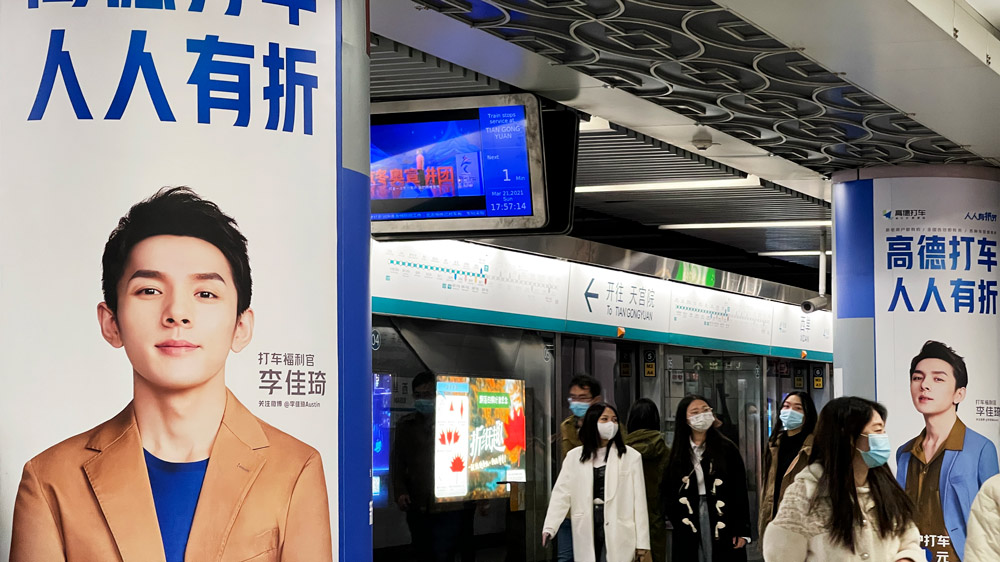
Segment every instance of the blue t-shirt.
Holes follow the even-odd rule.
[[[167,562],[183,562],[190,531],[208,463],[208,459],[186,463],[174,463],[161,460],[144,450],[145,459],[156,512]]]

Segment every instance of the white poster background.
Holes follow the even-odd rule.
[[[959,407],[957,416],[971,429],[996,442],[1000,436],[997,416],[976,415],[976,401],[997,401],[999,380],[995,373],[998,360],[998,314],[980,314],[979,281],[1000,279],[1000,268],[994,266],[991,273],[977,263],[980,248],[973,242],[970,271],[964,271],[965,247],[956,271],[951,269],[951,259],[945,259],[945,270],[920,270],[919,241],[921,235],[945,237],[947,254],[953,250],[946,243],[953,236],[972,236],[997,241],[998,222],[966,219],[981,213],[1000,214],[1000,184],[991,181],[947,178],[874,179],[875,340],[877,397],[889,410],[887,429],[894,452],[889,462],[895,468],[895,449],[917,436],[924,427],[923,417],[914,409],[909,389],[909,363],[928,339],[948,344],[965,359],[969,377],[966,397]],[[912,236],[913,266],[910,270],[898,268],[888,269],[888,236]],[[951,281],[959,278],[976,281],[974,312],[954,312]],[[940,312],[932,297],[925,312],[919,312],[930,276],[934,278],[947,312]],[[908,312],[901,298],[894,312],[888,312],[897,281],[901,277],[915,312]]]
[[[101,301],[101,255],[109,234],[129,207],[164,186],[188,185],[236,219],[249,244],[256,326],[252,343],[242,353],[229,356],[226,383],[254,414],[321,451],[326,472],[334,544],[337,540],[337,424],[336,118],[336,77],[335,12],[333,3],[319,2],[319,13],[302,12],[300,26],[288,25],[288,8],[257,2],[243,2],[241,16],[224,16],[229,1],[207,0],[203,13],[187,12],[189,2],[178,2],[176,11],[108,7],[105,1],[91,0],[86,7],[74,8],[70,2],[40,2],[40,8],[28,10],[26,1],[3,1],[0,31],[0,269],[0,367],[5,386],[0,401],[0,552],[9,552],[13,502],[24,463],[44,449],[110,419],[130,401],[132,371],[123,350],[113,349],[100,337],[95,306]],[[197,123],[197,87],[186,84],[199,55],[186,52],[186,39],[203,39],[210,34],[256,47],[251,66],[251,119],[248,127],[233,127],[236,111],[212,110],[212,124]],[[303,135],[301,90],[295,132],[265,130],[269,108],[261,93],[269,78],[261,60],[270,42],[317,51],[317,64],[299,64],[300,71],[318,75],[319,87],[313,94],[314,134]],[[326,389],[317,408],[260,408],[266,393],[258,389],[258,354],[263,352],[313,353],[315,365],[327,373]],[[104,120],[120,78],[133,29],[148,30],[145,51],[151,53],[176,122],[159,122],[141,72],[121,120]],[[64,49],[69,51],[93,120],[77,120],[60,74],[42,121],[26,121],[40,83],[51,29],[66,29]]]

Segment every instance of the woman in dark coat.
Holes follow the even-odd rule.
[[[694,394],[681,399],[676,415],[676,425],[673,445],[667,470],[662,485],[665,511],[673,527],[672,560],[698,562],[745,562],[747,558],[745,547],[750,538],[750,521],[745,468],[737,447],[716,429],[714,416],[708,399]]]
[[[641,398],[631,406],[628,416],[625,443],[640,453],[642,458],[647,504],[651,550],[653,562],[666,562],[666,533],[665,518],[661,508],[661,483],[666,469],[669,453],[661,429],[660,417],[655,403],[647,398]]]

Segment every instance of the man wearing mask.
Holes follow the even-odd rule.
[[[561,424],[561,452],[560,459],[564,458],[569,450],[582,445],[578,433],[584,415],[590,406],[602,400],[600,383],[592,377],[583,374],[573,377],[568,392],[568,400],[571,413]]]
[[[393,487],[393,493],[399,508],[405,512],[413,546],[419,562],[428,562],[434,559],[433,515],[434,511],[434,419],[436,381],[433,373],[425,371],[418,374],[412,381],[411,388],[414,399],[415,412],[408,414],[398,421],[394,434],[394,442],[391,447],[390,471]]]
[[[583,420],[583,416],[591,405],[602,401],[601,386],[597,380],[590,376],[581,374],[576,376],[571,380],[568,392],[568,401],[571,414],[560,424],[561,440],[561,448],[560,463],[571,449],[582,445],[578,432]],[[566,519],[559,528],[557,535],[558,552],[557,557],[557,562],[572,562],[574,558],[570,520]]]

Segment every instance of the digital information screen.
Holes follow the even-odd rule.
[[[392,375],[382,373],[373,373],[373,390],[372,429],[373,433],[372,480],[372,490],[373,506],[378,507],[388,506],[389,486],[388,476],[389,470],[392,390]]]
[[[434,486],[436,501],[441,502],[503,497],[508,494],[507,482],[524,482],[526,478],[525,447],[524,383],[520,380],[438,376],[436,388]]]
[[[525,217],[533,214],[525,108],[520,105],[502,106],[392,114],[372,114],[371,119],[371,220],[378,221],[489,217]]]

